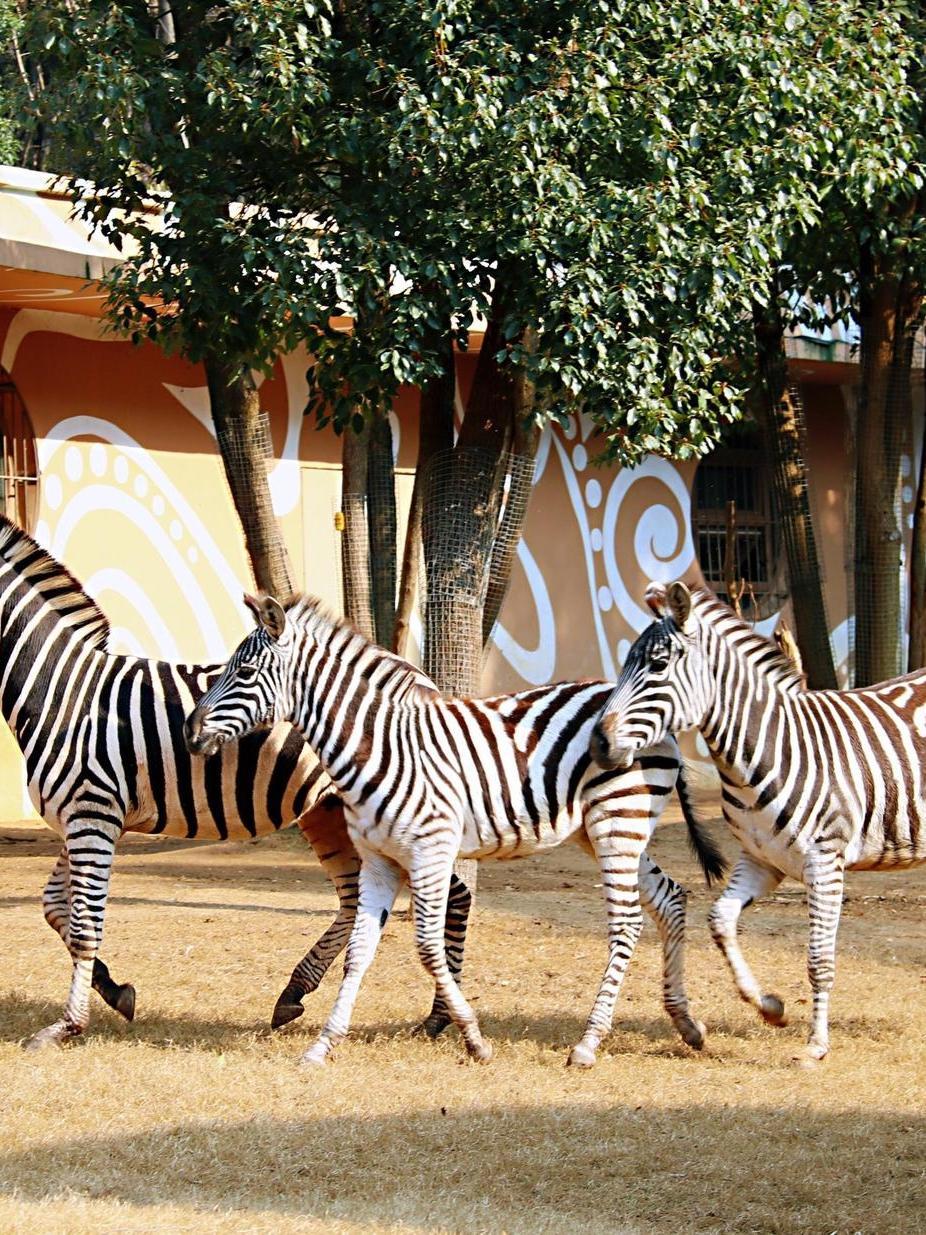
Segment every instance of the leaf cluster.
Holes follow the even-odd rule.
[[[305,338],[316,358],[309,379],[314,407],[339,426],[388,404],[401,383],[421,384],[440,371],[448,335],[464,348],[481,318],[500,317],[500,363],[526,367],[548,416],[560,417],[581,404],[609,435],[615,457],[630,463],[649,450],[685,456],[707,450],[741,405],[751,346],[751,311],[789,271],[788,303],[798,304],[832,249],[833,214],[901,194],[920,174],[920,149],[909,133],[918,100],[916,12],[833,0],[748,0],[438,1],[426,7],[408,0],[226,0],[220,3],[174,3],[168,32],[142,1],[59,0],[38,7],[29,36],[55,51],[70,84],[49,101],[48,120],[65,132],[91,186],[78,208],[126,251],[126,260],[109,279],[112,312],[122,328],[198,359],[209,348],[249,365],[267,367],[279,350]],[[353,331],[333,329],[331,318],[352,316]]]

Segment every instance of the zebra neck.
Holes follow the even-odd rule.
[[[721,771],[738,784],[755,786],[777,768],[781,750],[788,745],[796,707],[800,698],[757,672],[747,663],[733,659],[716,678],[714,697],[701,731],[713,759]]]
[[[301,696],[297,698],[297,726],[316,753],[324,769],[341,791],[348,795],[370,760],[381,758],[396,728],[405,728],[416,708],[406,700],[402,685],[395,680],[394,658],[383,656],[374,645],[340,646],[336,640],[319,653],[304,681]]]

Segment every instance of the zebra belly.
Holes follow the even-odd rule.
[[[889,870],[910,868],[926,863],[926,847],[917,844],[911,836],[906,835],[891,841],[886,840],[881,830],[877,830],[873,835],[870,830],[866,837],[855,836],[846,850],[846,868],[852,870]]]
[[[734,836],[745,851],[759,862],[799,881],[803,881],[805,861],[805,847],[800,838],[792,838],[787,828],[776,832],[771,818],[765,812],[739,808],[724,800],[723,807],[724,817]]]
[[[361,848],[365,846],[394,861],[404,869],[408,869],[422,845],[434,846],[435,840],[435,827],[446,829],[447,838],[462,859],[487,860],[513,860],[554,848],[568,840],[582,824],[581,811],[563,812],[554,822],[542,821],[535,825],[529,820],[519,820],[516,826],[512,822],[480,820],[467,819],[462,826],[454,820],[420,822],[410,826],[401,821],[385,819],[377,824],[347,810],[348,830],[354,843]]]
[[[480,860],[510,860],[529,856],[555,848],[570,838],[582,825],[581,809],[563,810],[555,819],[534,821],[525,815],[515,820],[485,819],[469,822],[464,827],[460,853],[460,858]]]

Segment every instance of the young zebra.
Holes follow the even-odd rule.
[[[339,894],[338,916],[294,971],[274,1010],[274,1027],[300,1016],[302,997],[313,990],[348,940],[357,902],[359,860],[347,834],[341,809],[315,757],[292,726],[282,725],[226,749],[215,759],[190,761],[181,732],[185,714],[219,668],[215,666],[178,666],[105,652],[109,623],[69,572],[22,531],[0,515],[0,708],[25,755],[30,795],[37,811],[65,842],[42,898],[46,919],[68,946],[74,964],[70,991],[63,1017],[33,1036],[28,1047],[59,1044],[87,1028],[91,986],[128,1021],[134,1017],[135,991],[130,984],[116,984],[98,955],[115,844],[123,830],[212,840],[263,835],[296,820]],[[455,880],[447,921],[448,946],[461,953],[470,896],[463,884]],[[438,1004],[425,1026],[434,1034],[448,1022]]]
[[[811,1034],[800,1061],[810,1066],[828,1052],[828,1001],[834,978],[836,937],[846,869],[885,870],[926,862],[926,807],[923,769],[926,755],[926,670],[872,687],[847,691],[805,691],[801,671],[710,593],[676,582],[667,587],[651,583],[646,599],[658,618],[632,646],[617,685],[592,736],[591,753],[602,768],[629,767],[637,752],[685,728],[699,727],[720,773],[725,819],[743,848],[728,885],[709,915],[712,933],[733,973],[740,995],[773,1024],[784,1024],[784,1007],[779,997],[763,993],[743,959],[735,936],[741,909],[772,891],[786,875],[807,885],[810,922],[808,969],[813,995]]]
[[[344,803],[349,831],[362,859],[358,913],[348,947],[344,980],[326,1026],[303,1060],[320,1065],[347,1032],[357,992],[404,877],[409,879],[419,955],[474,1058],[489,1059],[491,1051],[445,957],[440,928],[454,859],[523,857],[576,838],[595,855],[601,871],[609,926],[609,962],[583,1037],[570,1053],[570,1063],[592,1066],[600,1040],[610,1029],[618,989],[641,927],[638,871],[644,903],[659,921],[665,952],[665,1005],[680,1034],[692,1046],[702,1045],[704,1028],[691,1019],[681,977],[684,896],[643,851],[680,770],[675,742],[663,743],[618,776],[591,768],[587,751],[591,728],[612,687],[602,682],[569,683],[486,700],[445,699],[405,662],[380,650],[345,623],[329,617],[316,601],[301,597],[284,610],[273,598],[245,598],[259,622],[187,719],[189,750],[206,755],[257,727],[291,719],[315,750]]]

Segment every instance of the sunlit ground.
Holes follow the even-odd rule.
[[[744,948],[761,979],[787,1002],[791,1026],[773,1031],[738,1001],[705,929],[709,899],[685,847],[682,827],[669,826],[653,846],[658,860],[691,888],[689,982],[695,1013],[709,1024],[709,1046],[700,1057],[679,1043],[660,1007],[658,938],[648,924],[619,1003],[617,1026],[590,1073],[564,1068],[568,1046],[578,1038],[604,963],[604,931],[594,866],[569,847],[544,860],[483,866],[467,966],[467,989],[497,1053],[488,1067],[466,1062],[455,1030],[435,1044],[409,1035],[429,1005],[429,987],[415,957],[405,912],[391,922],[357,1004],[354,1035],[324,1072],[299,1069],[296,1062],[333,1000],[337,966],[293,1028],[275,1036],[266,1027],[275,998],[295,961],[330,920],[335,899],[300,837],[286,836],[257,844],[208,847],[132,840],[116,863],[104,953],[117,979],[138,986],[138,1019],[127,1026],[97,1000],[87,1038],[58,1053],[26,1056],[19,1042],[60,1013],[70,973],[65,950],[41,918],[40,895],[55,849],[42,830],[0,829],[0,906],[4,958],[0,992],[0,1229],[5,1232],[609,1232],[926,1232],[926,872],[852,877],[841,930],[830,1058],[811,1074],[790,1064],[806,1032],[805,909],[801,890],[792,884],[745,918]]]

